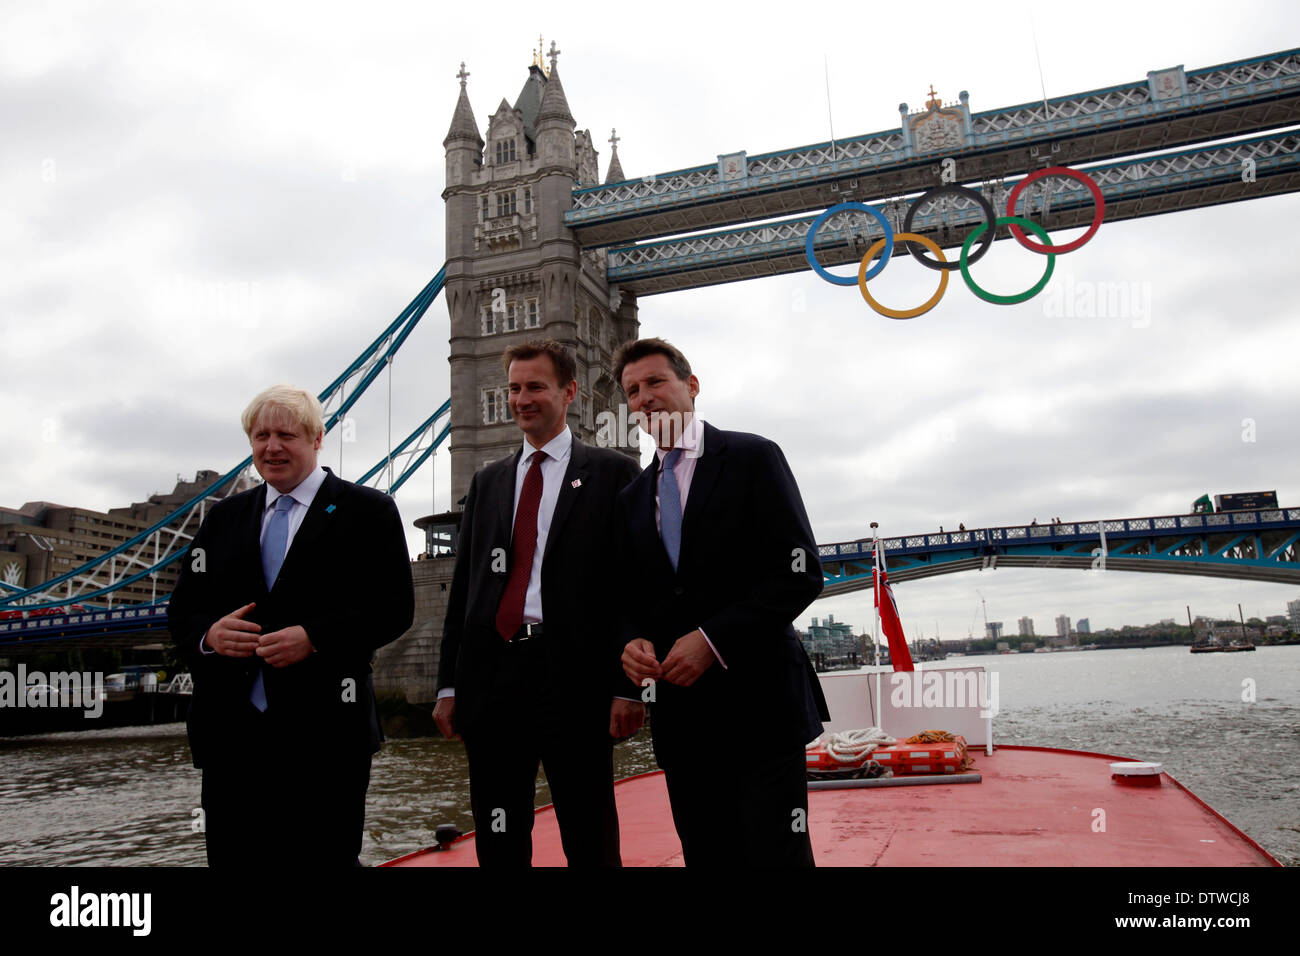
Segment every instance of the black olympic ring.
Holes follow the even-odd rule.
[[[911,204],[906,215],[902,232],[911,233],[914,218],[918,210],[929,200],[942,195],[953,194],[963,195],[973,199],[979,204],[988,226],[977,250],[967,261],[968,265],[977,262],[989,250],[995,237],[994,224],[997,216],[990,203],[983,194],[970,188],[954,184],[945,184],[930,188],[915,200]],[[918,249],[919,243],[903,242],[902,244],[918,262],[929,269],[947,271],[959,268],[960,262],[937,262]]]

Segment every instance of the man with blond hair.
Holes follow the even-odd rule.
[[[296,865],[357,866],[371,759],[381,740],[369,666],[375,650],[404,634],[413,620],[414,595],[405,536],[398,510],[389,495],[344,481],[316,463],[323,438],[322,408],[314,395],[282,384],[261,392],[243,413],[242,424],[252,447],[252,461],[265,484],[215,503],[187,553],[169,607],[169,628],[195,679],[188,731],[194,764],[203,770],[202,807],[209,865],[253,865],[271,858]]]

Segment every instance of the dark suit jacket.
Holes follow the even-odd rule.
[[[276,738],[301,754],[366,755],[377,751],[381,738],[373,695],[370,664],[375,650],[401,636],[413,621],[414,597],[408,552],[399,512],[390,496],[327,474],[295,536],[271,591],[265,587],[259,540],[266,495],[265,484],[214,504],[187,554],[168,611],[169,629],[194,678],[194,693],[189,716],[190,743],[196,767],[206,767],[224,760],[238,760],[250,734]],[[200,639],[217,619],[253,601],[257,605],[247,618],[261,625],[264,633],[294,625],[303,626],[317,651],[296,664],[274,669],[258,657],[236,658],[199,652]],[[250,691],[258,669],[263,673],[268,710],[260,716],[250,703]]]
[[[822,591],[823,579],[817,549],[795,480],[778,445],[762,437],[745,433],[720,431],[705,422],[702,447],[686,500],[678,569],[673,571],[654,520],[658,459],[619,495],[624,560],[639,600],[623,602],[623,640],[650,639],[661,662],[677,639],[700,627],[728,666],[715,662],[687,689],[659,680],[650,710],[657,758],[666,769],[685,757],[718,754],[718,733],[740,732],[767,754],[801,747],[822,732],[821,720],[829,719],[821,687],[791,623]]]
[[[616,601],[627,599],[631,589],[619,586],[620,562],[612,549],[617,492],[638,473],[638,462],[619,452],[585,445],[575,438],[550,525],[542,561],[543,640],[552,679],[546,693],[550,709],[566,715],[586,732],[607,734],[611,699],[628,683],[622,674]],[[508,576],[514,503],[514,483],[521,451],[481,468],[471,481],[458,537],[456,563],[441,647],[438,688],[455,687],[457,732],[471,735],[484,716],[488,687],[506,649],[495,627],[495,617]]]

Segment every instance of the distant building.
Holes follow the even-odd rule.
[[[1300,599],[1287,602],[1287,609],[1290,627],[1293,632],[1300,633]]]
[[[1002,637],[1003,627],[1003,622],[998,621],[986,622],[986,639],[998,640]]]
[[[815,659],[819,654],[824,660],[847,659],[851,657],[858,660],[862,659],[862,646],[849,623],[835,621],[833,615],[828,615],[823,623],[815,616],[811,621],[806,634],[801,634],[801,639],[809,656]]]
[[[1068,615],[1060,615],[1055,619],[1056,627],[1056,632],[1058,637],[1069,638],[1071,631],[1071,621]]]
[[[1091,634],[1090,625],[1090,620],[1087,618],[1078,620],[1076,627],[1077,634]]]
[[[1023,617],[1018,620],[1019,635],[1023,637],[1031,637],[1035,636],[1033,619],[1029,617]]]
[[[18,509],[0,507],[0,581],[28,589],[82,566],[131,539],[215,483],[221,473],[203,469],[192,482],[178,479],[173,492],[151,494],[148,500],[103,512],[42,501],[28,503]],[[146,603],[169,594],[174,587],[180,564],[174,563],[153,578],[147,577],[117,590],[113,596],[114,604]],[[138,565],[128,569],[122,560],[114,567],[110,561],[95,569],[92,590],[108,585],[111,580],[142,570]],[[196,515],[183,530],[189,535],[196,533],[199,522]],[[170,536],[165,532],[159,535],[161,546],[165,547]]]

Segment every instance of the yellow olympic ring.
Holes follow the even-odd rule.
[[[894,310],[879,304],[868,292],[865,277],[868,264],[884,247],[886,239],[879,239],[869,248],[862,258],[858,272],[858,286],[863,297],[869,306],[879,314],[895,319],[907,319],[919,316],[933,309],[942,298],[945,292],[950,272],[946,270],[940,272],[941,277],[937,290],[932,297],[920,306],[911,310]],[[916,241],[933,253],[940,263],[947,262],[942,249],[932,240],[919,234],[911,233],[898,233],[893,237],[896,243],[910,241]]]

